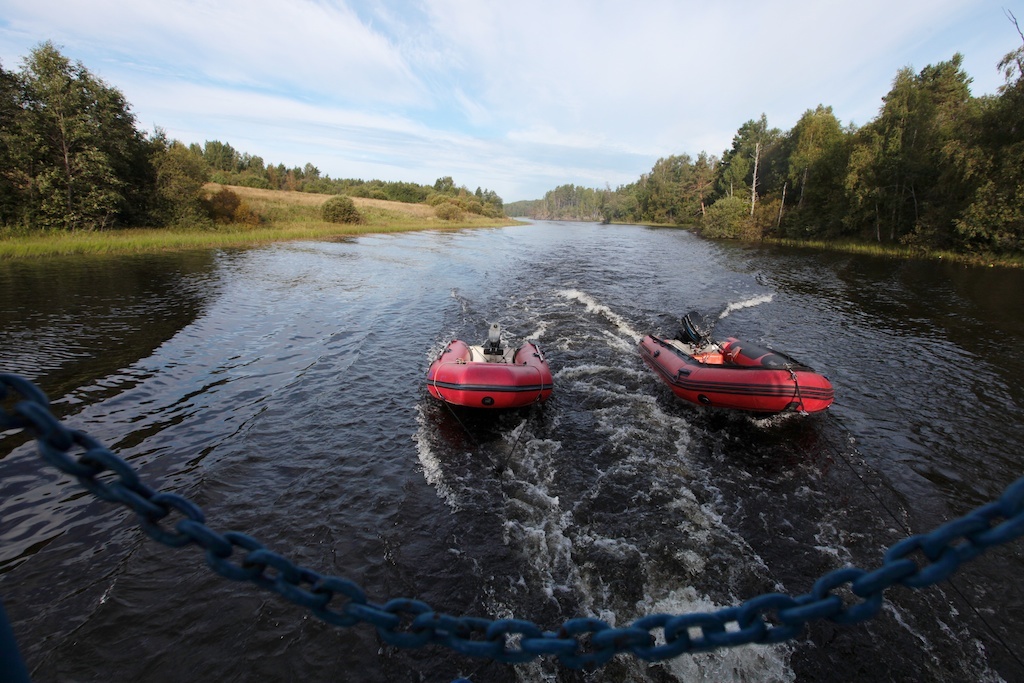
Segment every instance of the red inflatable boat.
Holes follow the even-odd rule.
[[[639,345],[641,357],[671,389],[678,397],[699,405],[770,414],[791,411],[812,413],[824,410],[834,402],[834,389],[828,379],[785,354],[733,338],[718,342],[711,341],[691,320],[692,312],[684,320],[683,339],[664,339],[651,335],[644,336]]]
[[[543,354],[536,344],[527,342],[517,348],[502,348],[500,342],[500,329],[495,322],[491,327],[486,345],[472,346],[460,340],[452,340],[428,369],[427,384],[429,393],[436,398],[450,404],[469,407],[498,409],[522,407],[547,400],[553,389],[552,375]]]

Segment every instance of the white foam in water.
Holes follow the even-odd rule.
[[[705,681],[747,683],[755,680],[761,682],[795,682],[795,673],[789,665],[791,646],[786,644],[772,645],[750,645],[720,649],[709,652],[684,655],[665,661],[666,665],[679,681]],[[658,600],[648,598],[642,606],[644,612],[651,614],[686,614],[715,612],[722,608],[704,596],[699,596],[692,586],[674,590]],[[664,635],[656,634],[657,644],[664,644]]]
[[[417,453],[425,479],[435,490],[439,498],[443,501],[455,512],[461,510],[461,505],[458,495],[446,480],[442,464],[436,455],[431,442],[432,427],[428,426],[423,405],[417,405],[417,431],[413,438],[417,446]],[[440,342],[428,351],[429,360],[436,358],[446,346],[446,342]]]
[[[576,565],[574,553],[596,548],[616,558],[643,557],[650,550],[632,538],[601,535],[595,527],[580,524],[548,488],[552,472],[549,455],[532,442],[512,475],[525,487],[509,502],[510,518],[505,525],[505,542],[522,547],[534,574],[528,583],[539,586],[547,597],[558,602],[561,592],[575,594],[580,615],[594,616],[613,626],[623,626],[635,616],[617,613],[615,588],[594,579],[592,567]],[[755,566],[761,562],[741,538],[733,536],[714,509],[700,503],[683,483],[687,479],[689,435],[685,419],[665,413],[654,398],[605,381],[587,387],[593,377],[607,380],[609,368],[590,364],[561,369],[558,379],[575,384],[594,398],[608,398],[607,407],[592,409],[598,430],[620,456],[607,474],[645,471],[654,466],[665,468],[666,477],[660,481],[674,498],[667,506],[683,510],[690,524],[686,533],[706,533],[709,543],[731,542]],[[796,676],[789,666],[790,649],[786,645],[768,646],[753,645],[679,657],[658,665],[625,659],[628,680],[662,680],[667,673],[677,680],[750,681],[794,681]],[[643,588],[644,599],[635,604],[635,614],[714,612],[722,607],[699,595],[693,587],[677,585],[686,577],[673,576],[673,584],[664,584],[663,579],[648,575]],[[661,431],[667,448],[655,465],[649,452],[634,449],[636,429]],[[538,663],[516,668],[519,681],[555,681],[550,668]],[[697,549],[680,549],[680,560],[696,575],[703,571],[706,560]],[[658,673],[647,671],[648,666],[657,666]],[[636,501],[643,506],[642,495]]]
[[[539,340],[543,337],[547,330],[547,323],[542,320],[539,325],[535,332],[531,334],[524,337],[529,340]]]
[[[638,333],[630,327],[626,321],[606,306],[599,303],[586,293],[575,289],[563,290],[558,292],[559,295],[568,299],[578,301],[586,306],[587,312],[594,313],[604,316],[621,331],[631,337],[635,342],[639,342],[643,335]]]
[[[624,353],[631,353],[635,352],[635,344],[628,341],[619,336],[616,335],[609,331],[605,330],[601,331],[608,341],[610,347]],[[635,341],[638,342],[640,338],[636,338]]]
[[[574,519],[574,500],[559,496],[557,458],[563,444],[537,433],[533,424],[526,420],[501,434],[513,454],[502,473],[504,501],[503,543],[519,549],[528,566],[524,576],[508,578],[516,594],[536,592],[558,605],[567,597],[575,616],[594,616],[613,626],[622,625],[641,614],[711,612],[721,608],[684,583],[703,572],[706,561],[702,543],[678,546],[676,567],[684,568],[684,576],[673,575],[668,583],[662,573],[641,568],[642,599],[624,603],[616,586],[586,561],[579,566],[577,556],[592,557],[595,549],[621,563],[634,558],[641,562],[661,545],[649,547],[646,539]],[[559,368],[554,378],[563,391],[582,393],[595,403],[591,410],[595,428],[615,457],[606,461],[595,485],[602,490],[604,477],[621,481],[635,475],[649,478],[652,467],[658,470],[650,490],[636,491],[636,505],[649,505],[654,494],[686,527],[686,533],[707,535],[707,544],[726,543],[755,567],[761,560],[724,524],[712,504],[700,502],[686,484],[693,476],[704,476],[691,471],[689,422],[683,417],[666,413],[655,397],[632,388],[644,371],[635,367],[610,367],[593,362]],[[627,657],[625,665],[629,680],[663,680],[667,674],[678,680],[752,681],[792,681],[795,677],[788,664],[790,650],[785,646],[751,646],[683,656],[655,666]],[[459,483],[443,471],[421,408],[416,439],[424,477],[452,510],[460,510]],[[628,340],[641,337],[623,318],[579,289],[559,292],[564,298],[586,305],[586,314],[600,315],[616,327],[604,332],[609,341],[633,349]],[[519,681],[557,681],[557,662],[548,657],[515,667]],[[488,596],[486,612],[493,616],[518,616],[499,591]],[[649,442],[636,434],[637,430],[653,431],[660,446],[658,457],[636,444]],[[548,331],[541,322],[535,338]]]
[[[767,416],[749,415],[745,417],[750,423],[762,429],[771,429],[783,424],[791,420],[799,420],[804,416],[799,412],[787,412]]]
[[[425,480],[435,489],[438,496],[444,502],[454,511],[460,510],[461,506],[457,494],[446,482],[442,465],[436,456],[430,442],[429,433],[422,407],[417,406],[417,420],[418,426],[417,433],[413,438],[417,445],[418,458],[421,464]]]
[[[590,376],[599,376],[606,373],[608,369],[607,366],[590,363],[564,367],[557,370],[554,374],[554,379],[559,380],[564,379],[568,381],[582,378]]]
[[[528,583],[537,588],[548,598],[557,601],[560,594],[571,592],[582,583],[573,556],[573,541],[568,532],[573,525],[572,512],[562,509],[559,497],[551,494],[548,488],[556,471],[550,466],[554,455],[561,447],[560,442],[543,439],[533,439],[531,434],[524,434],[525,444],[520,442],[521,456],[513,460],[506,475],[514,478],[518,483],[513,494],[506,498],[507,518],[503,525],[503,543],[520,548],[534,573]]]
[[[733,312],[771,302],[773,298],[774,294],[769,294],[738,302],[728,304],[725,310],[719,315],[719,319],[723,319]]]

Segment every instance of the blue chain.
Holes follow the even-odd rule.
[[[1011,484],[1000,498],[942,526],[931,533],[911,536],[893,545],[884,556],[884,564],[873,572],[851,567],[829,572],[816,581],[809,593],[795,597],[777,593],[765,594],[715,612],[678,615],[651,614],[618,629],[596,618],[572,618],[551,632],[525,620],[458,617],[438,612],[422,601],[399,598],[380,604],[370,602],[362,589],[349,579],[321,575],[271,551],[250,536],[235,532],[220,533],[206,525],[203,510],[187,499],[174,493],[161,493],[147,486],[129,464],[83,432],[66,428],[50,411],[48,399],[38,387],[17,375],[0,373],[0,430],[25,429],[36,438],[40,454],[49,464],[74,477],[98,498],[131,507],[146,535],[170,547],[196,545],[204,550],[207,563],[218,574],[234,581],[249,581],[311,611],[323,621],[341,627],[370,623],[386,643],[407,649],[439,644],[463,655],[514,664],[553,654],[565,667],[594,669],[603,665],[617,654],[631,653],[643,660],[660,661],[689,653],[754,643],[776,643],[797,637],[811,620],[827,619],[840,624],[853,624],[873,618],[881,609],[884,590],[898,584],[919,589],[947,579],[964,562],[1024,534],[1024,477]],[[11,392],[22,397],[9,411],[3,403]],[[75,447],[83,452],[75,458],[68,453]],[[181,517],[171,528],[168,516]]]

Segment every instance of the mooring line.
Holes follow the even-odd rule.
[[[536,403],[531,404],[530,413],[526,418],[522,424],[518,435],[512,448],[500,466],[495,468],[495,473],[500,475],[505,470],[508,463],[511,459],[525,431],[530,419],[535,411],[538,404]]]
[[[455,420],[460,426],[468,437],[472,440],[475,446],[479,447],[480,443],[466,426],[455,412],[450,403],[444,399],[439,389],[438,391],[438,395],[441,401]]]

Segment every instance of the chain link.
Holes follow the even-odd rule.
[[[884,590],[896,585],[921,589],[949,578],[961,565],[994,546],[1010,542],[1024,534],[1024,476],[1009,486],[1000,498],[928,533],[911,536],[893,545],[884,555],[884,564],[871,572],[849,566],[820,576],[808,594],[793,597],[777,593],[765,594],[716,612],[679,615],[651,614],[618,629],[597,618],[577,618],[566,621],[556,632],[545,631],[530,621],[511,619],[494,620],[446,615],[417,600],[398,598],[381,605],[372,604],[358,584],[341,577],[321,575],[265,548],[260,542],[240,532],[219,533],[205,524],[205,514],[196,504],[177,494],[159,492],[142,483],[133,467],[90,436],[67,428],[51,414],[47,397],[34,384],[16,375],[0,373],[0,429],[27,430],[35,439],[44,461],[77,479],[81,485],[102,500],[121,504],[136,512],[142,530],[153,539],[169,547],[195,545],[203,549],[210,569],[228,579],[253,583],[311,611],[317,618],[340,628],[370,623],[387,643],[407,649],[439,644],[467,656],[520,664],[542,656],[554,656],[567,668],[597,669],[618,654],[630,653],[645,661],[661,661],[685,654],[753,643],[778,643],[798,636],[810,621],[825,619],[841,624],[854,624],[874,617],[882,607]],[[171,529],[164,523],[172,513],[182,517]],[[5,405],[12,394],[21,397],[10,410]],[[69,453],[75,447],[83,452],[76,458]]]

